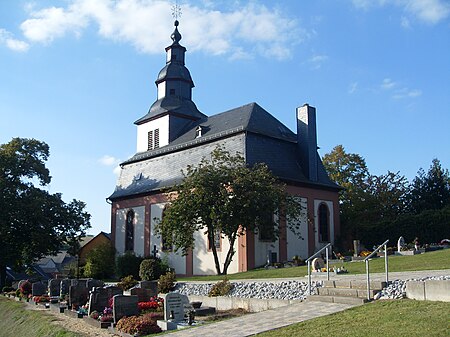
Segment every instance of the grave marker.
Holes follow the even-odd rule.
[[[47,289],[47,287],[43,283],[39,281],[32,284],[32,296],[41,296],[45,294]]]
[[[184,306],[190,304],[187,296],[176,292],[172,292],[164,295],[164,320],[167,321],[171,320],[173,322],[180,322],[184,321]]]
[[[114,323],[117,323],[122,317],[127,316],[127,317],[137,315],[139,314],[138,303],[138,297],[136,296],[115,295],[113,298],[113,313]]]
[[[60,296],[61,280],[57,279],[52,279],[48,281],[48,286],[49,296],[52,297],[58,297]]]

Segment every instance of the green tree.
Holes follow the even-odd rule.
[[[279,232],[278,224],[274,222],[273,214],[277,213],[281,216],[287,218],[291,230],[298,234],[300,225],[299,220],[302,208],[299,200],[287,194],[284,185],[278,182],[265,164],[258,164],[250,168],[246,164],[244,158],[238,154],[232,155],[218,146],[211,154],[211,160],[203,159],[198,166],[188,166],[182,183],[176,186],[168,193],[170,204],[165,211],[162,219],[157,226],[157,230],[169,245],[174,245],[176,250],[180,249],[184,255],[190,249],[194,249],[194,233],[200,231],[206,234],[210,243],[214,243],[217,235],[228,239],[230,248],[227,253],[222,268],[217,252],[216,244],[209,244],[214,258],[217,274],[226,274],[235,253],[234,244],[239,236],[245,233],[257,233],[264,230],[274,241],[278,236]]]
[[[49,155],[49,148],[46,143],[32,139],[13,138],[9,143],[0,145],[0,209],[2,213],[0,217],[0,285],[4,284],[6,273],[6,264],[13,267],[28,264],[48,254],[56,254],[62,245],[74,245],[90,226],[90,216],[84,209],[86,204],[76,200],[66,203],[61,199],[61,194],[51,194],[43,188],[51,182],[49,171],[45,165]]]
[[[448,169],[443,169],[439,160],[437,159],[433,159],[432,163],[427,173],[422,169],[419,170],[417,175],[411,184],[408,198],[410,211],[415,214],[419,214],[425,210],[438,210],[450,204],[450,177]]]
[[[87,255],[86,259],[86,263],[84,267],[84,276],[99,279],[112,278],[115,272],[115,250],[111,243],[104,243],[93,249]]]

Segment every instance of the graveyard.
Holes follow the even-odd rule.
[[[53,315],[53,319],[64,319],[78,322],[69,329],[77,331],[81,325],[85,329],[95,329],[99,335],[144,336],[167,331],[199,327],[210,321],[216,321],[224,317],[223,313],[213,314],[218,309],[228,309],[223,304],[233,302],[244,303],[244,298],[222,297],[195,296],[183,294],[183,288],[178,287],[176,292],[159,293],[158,281],[140,281],[132,287],[125,290],[115,284],[93,279],[52,279],[47,283],[24,280],[20,281],[17,290],[2,293],[0,310],[4,310],[10,301],[19,302],[28,309],[40,309],[43,323],[48,320],[48,314]],[[342,321],[346,321],[354,335],[358,335],[363,321],[370,317],[370,325],[374,324],[388,335],[395,328],[389,316],[401,312],[405,316],[398,316],[396,324],[402,324],[407,321],[414,321],[432,336],[443,329],[442,320],[449,316],[449,304],[445,302],[415,301],[408,299],[376,301],[331,315],[296,324],[277,331],[277,336],[291,336],[300,333],[306,336],[305,331],[313,330],[316,335],[336,334]],[[398,272],[450,269],[450,248],[416,255],[394,256],[390,258],[390,272]],[[293,282],[301,281],[306,271],[304,266],[286,268],[279,268],[261,271],[262,273],[270,271],[272,277],[284,277],[291,288],[289,292],[294,293]],[[363,272],[360,262],[341,262],[349,274],[357,276]],[[248,306],[249,311],[255,312],[295,303],[268,299],[269,307],[257,308]],[[226,295],[230,290],[231,286],[227,288],[227,282],[216,283],[215,295]],[[383,259],[374,258],[372,262],[374,271],[381,271]],[[35,322],[33,310],[24,310],[23,317],[30,315],[29,322]],[[279,272],[288,272],[296,269],[297,276],[288,276]],[[239,279],[234,279],[233,286],[237,288]],[[267,332],[262,336],[273,336],[275,333]],[[185,280],[179,280],[179,284],[187,286]],[[269,283],[262,283],[265,288],[270,287]],[[22,319],[23,324],[27,324],[28,319]],[[53,326],[53,331],[58,331],[59,327]],[[1,324],[8,324],[6,317]],[[247,280],[253,275],[247,272]],[[275,288],[273,292],[280,292],[280,288]],[[239,311],[237,315],[245,314],[245,311]],[[51,336],[50,332],[41,336]],[[254,275],[258,275],[258,271],[253,271]]]

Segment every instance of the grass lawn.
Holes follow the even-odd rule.
[[[423,254],[411,256],[399,256],[389,255],[389,272],[413,271],[422,270],[433,270],[450,269],[450,249],[445,249],[440,251],[428,252]],[[257,269],[246,272],[227,275],[227,278],[231,280],[248,279],[283,278],[295,278],[307,275],[307,266],[299,266],[301,267],[284,268],[265,270],[267,269]],[[350,274],[360,274],[365,273],[365,262],[344,262],[338,265],[343,266],[348,270]],[[370,261],[370,269],[371,273],[384,272],[384,258],[376,258]],[[187,280],[210,281],[215,281],[223,279],[223,276],[195,276],[197,277],[179,278],[179,281]]]
[[[263,337],[285,337],[300,336],[304,337],[335,336],[406,336],[410,337],[415,336],[450,336],[450,303],[442,302],[418,301],[403,299],[405,300],[378,301],[354,308],[335,314],[314,319],[257,335]]]
[[[63,328],[51,323],[56,319],[51,316],[39,311],[28,310],[24,308],[26,304],[7,299],[2,296],[0,299],[0,336],[5,337],[77,337],[81,336],[81,335],[66,331]]]

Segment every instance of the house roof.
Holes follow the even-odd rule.
[[[299,158],[296,134],[256,103],[252,103],[193,122],[182,135],[166,146],[158,149],[139,153],[121,164],[122,170],[116,190],[108,199],[115,199],[150,192],[174,185],[183,179],[182,170],[186,169],[187,165],[197,165],[203,157],[209,157],[211,152],[219,142],[230,152],[239,152],[244,155],[246,162],[250,165],[262,162],[266,163],[275,175],[283,180],[338,189],[338,185],[330,180],[318,156],[319,168],[318,181],[313,183],[307,179],[303,173]],[[199,125],[202,132],[201,137],[196,138]]]

